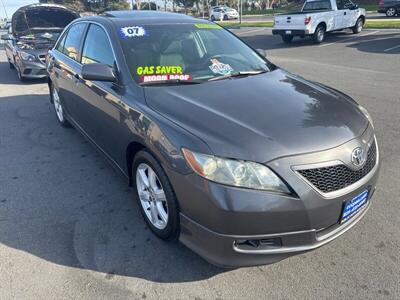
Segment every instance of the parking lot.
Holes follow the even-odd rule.
[[[73,129],[62,128],[57,123],[55,114],[49,101],[47,85],[44,81],[31,81],[20,83],[14,70],[9,69],[3,50],[0,50],[0,299],[69,299],[252,299],[258,297],[264,299],[394,299],[400,298],[400,115],[400,30],[365,30],[359,36],[343,32],[332,34],[322,45],[315,45],[308,39],[295,39],[291,45],[284,44],[266,28],[244,28],[233,31],[255,48],[265,49],[270,60],[280,66],[304,77],[336,88],[350,95],[368,109],[373,118],[380,149],[382,167],[378,187],[373,199],[372,207],[362,221],[339,239],[315,251],[290,258],[273,265],[232,270],[220,269],[209,264],[180,244],[166,243],[156,238],[145,225],[135,201],[133,192],[102,156]]]

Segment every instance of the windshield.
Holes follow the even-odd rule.
[[[323,10],[332,10],[330,0],[323,0],[321,1],[314,1],[306,2],[303,8],[303,11]]]
[[[229,74],[247,73],[248,76],[267,71],[269,63],[241,41],[216,24],[200,23],[202,24],[178,24],[135,26],[120,28],[121,41],[128,66],[135,81],[141,83],[152,81],[192,81],[201,82],[210,80],[217,77],[229,78]]]

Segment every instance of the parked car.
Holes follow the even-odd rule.
[[[379,3],[378,13],[384,13],[389,17],[393,17],[397,15],[400,15],[400,0],[380,0]]]
[[[2,35],[1,39],[6,41],[5,46],[5,51],[11,69],[16,69],[19,79],[22,81],[28,78],[43,78],[47,76],[45,64],[45,59],[47,52],[54,44],[62,30],[73,20],[79,17],[79,14],[64,7],[59,5],[47,4],[34,4],[22,7],[15,12],[12,17],[11,25],[8,30],[8,34]]]
[[[212,21],[219,20],[223,20],[238,19],[239,15],[237,11],[238,10],[224,6],[216,6],[218,7],[213,7],[210,11],[209,16],[210,14],[210,20]]]
[[[317,248],[340,236],[361,219],[368,209],[377,181],[380,155],[369,113],[348,96],[324,85],[307,81],[281,69],[217,24],[183,15],[150,11],[118,11],[76,20],[67,27],[47,57],[50,97],[59,124],[66,127],[72,125],[99,149],[135,189],[139,209],[152,232],[164,240],[179,240],[213,264],[231,267],[272,263],[292,255]]]
[[[11,22],[10,21],[6,21],[2,23],[1,22],[0,29],[8,30],[11,25]]]
[[[301,11],[282,15],[275,16],[274,21],[273,35],[281,35],[283,42],[290,43],[293,39],[293,37],[298,36],[302,37],[311,36],[316,44],[324,41],[326,33],[349,28],[356,34],[361,32],[364,24],[366,14],[365,9],[360,8],[350,0],[307,0],[304,4]]]

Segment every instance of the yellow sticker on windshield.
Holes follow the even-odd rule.
[[[221,29],[223,28],[216,24],[202,23],[201,23],[194,24],[195,27],[199,29]]]
[[[155,75],[174,74],[182,74],[182,67],[180,66],[139,66],[136,71],[139,76],[144,75]]]

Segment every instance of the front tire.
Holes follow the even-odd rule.
[[[363,28],[364,22],[363,18],[359,18],[356,23],[354,27],[352,29],[353,33],[356,34],[360,33],[361,32]]]
[[[57,119],[60,125],[64,127],[71,127],[70,123],[66,120],[64,113],[64,108],[60,97],[58,92],[56,88],[51,83],[50,88],[50,99],[52,104],[53,104]]]
[[[137,153],[134,159],[132,169],[133,183],[137,193],[138,203],[142,214],[146,222],[154,234],[160,238],[166,240],[172,240],[177,239],[179,231],[179,217],[177,200],[171,184],[166,174],[157,159],[146,150],[142,150]]]
[[[213,23],[215,20],[215,19],[214,15],[211,15],[211,18],[210,18]]]
[[[282,38],[283,42],[288,44],[292,42],[293,39],[293,35],[282,35]]]
[[[386,16],[389,17],[394,17],[396,14],[397,13],[396,8],[392,7],[391,7],[387,9],[386,12]]]
[[[226,15],[224,15],[223,18],[224,21],[228,20],[228,16]]]
[[[321,25],[319,25],[316,29],[313,35],[313,39],[314,43],[319,44],[323,42],[325,38],[325,35],[326,31],[325,26]]]

